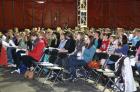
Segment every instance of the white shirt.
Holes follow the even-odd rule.
[[[9,43],[5,41],[2,40],[2,44],[5,48],[10,47],[15,47],[16,48],[17,47],[12,40],[9,40]]]

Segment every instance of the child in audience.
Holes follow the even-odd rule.
[[[107,51],[110,41],[109,40],[109,36],[106,32],[105,34],[104,32],[103,37],[102,43],[100,48],[101,52],[103,52]]]

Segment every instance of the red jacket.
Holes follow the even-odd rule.
[[[33,50],[28,52],[28,55],[32,57],[38,61],[39,62],[43,54],[43,49],[45,48],[45,44],[43,40],[40,39],[36,44],[33,49]]]
[[[1,49],[0,58],[0,65],[7,65],[7,56],[6,49],[2,47]]]
[[[106,51],[108,48],[110,42],[108,41],[110,40],[104,41],[106,40],[103,40],[100,48],[101,51]]]

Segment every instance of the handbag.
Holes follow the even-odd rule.
[[[100,62],[99,62],[95,60],[94,61],[90,61],[88,64],[89,69],[90,68],[99,69],[100,67]]]
[[[26,71],[24,75],[25,78],[32,80],[34,77],[34,71],[31,69],[30,69]]]

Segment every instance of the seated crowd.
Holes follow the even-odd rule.
[[[133,55],[136,59],[135,67],[136,67],[140,75],[140,29],[136,28],[132,31],[126,31],[126,30],[122,28],[118,28],[113,31],[112,29],[106,28],[101,28],[97,29],[91,28],[92,29],[85,28],[81,28],[77,27],[73,30],[69,28],[70,29],[66,29],[62,30],[59,26],[56,30],[39,28],[27,29],[23,31],[18,31],[18,28],[8,30],[6,33],[0,33],[0,64],[1,66],[16,67],[16,71],[20,73],[20,68],[23,64],[24,65],[28,68],[35,66],[35,62],[40,62],[44,53],[45,48],[53,47],[54,48],[58,48],[61,52],[65,52],[66,50],[67,54],[65,55],[60,55],[58,60],[56,60],[54,55],[50,56],[49,61],[49,62],[58,64],[58,65],[62,66],[68,71],[70,76],[69,76],[71,80],[73,80],[77,77],[76,74],[76,69],[80,66],[87,66],[91,61],[95,60],[99,62],[101,66],[102,65],[104,64],[104,60],[102,58],[106,57],[105,56],[100,54],[101,53],[106,53],[110,55],[114,54],[124,56],[130,56],[129,54],[131,53],[130,49],[134,48],[135,53]],[[111,61],[107,63],[112,63]]]

